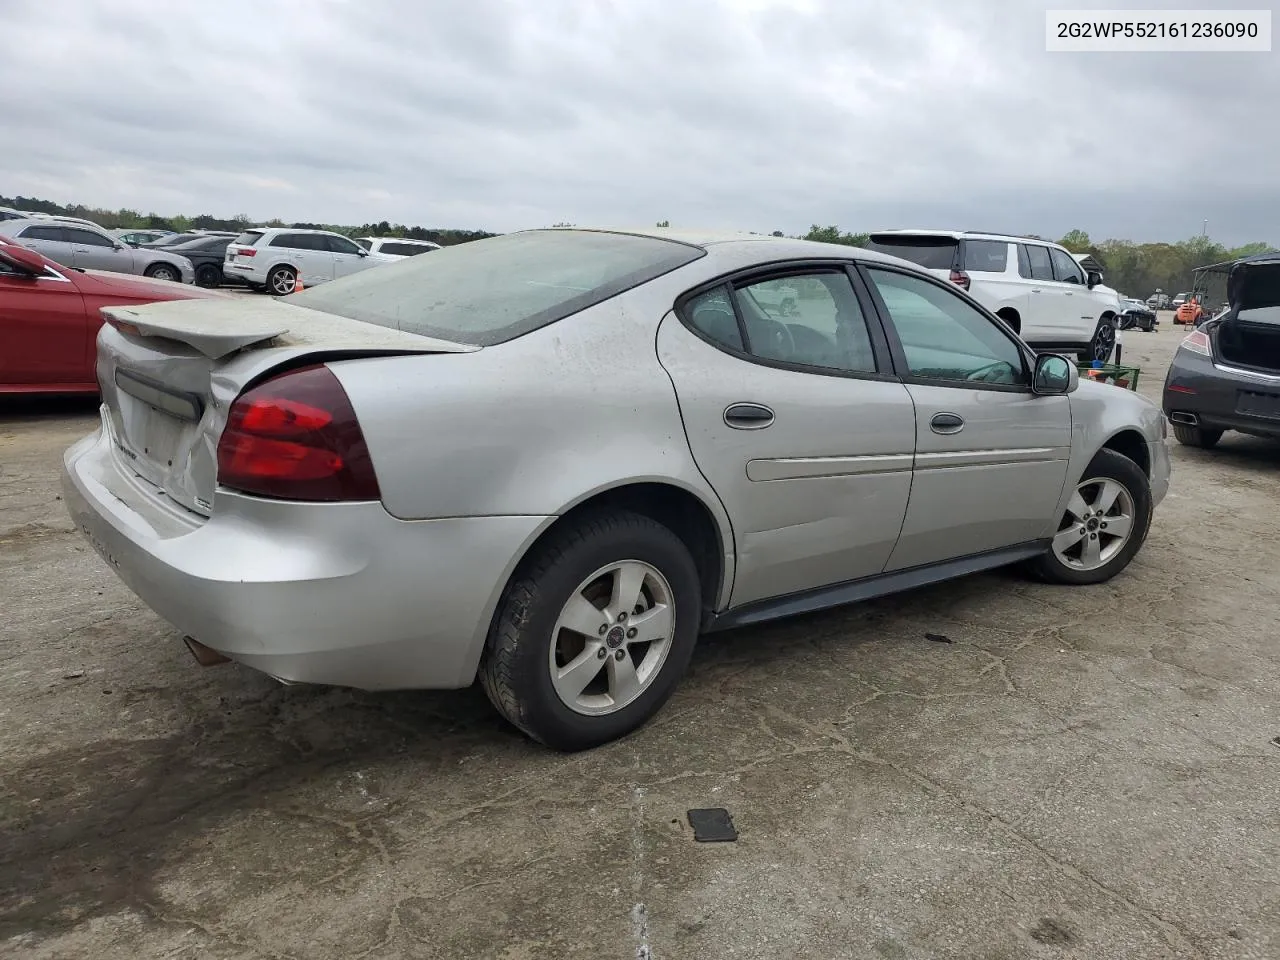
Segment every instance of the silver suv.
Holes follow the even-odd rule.
[[[376,266],[402,259],[368,251],[347,237],[329,231],[286,228],[254,228],[241,233],[226,249],[223,271],[225,275],[240,279],[254,289],[281,296],[293,293],[299,276],[306,288]]]
[[[0,234],[67,267],[100,270],[139,275],[175,282],[194,283],[194,267],[187,258],[160,250],[134,248],[91,223],[50,218],[25,218],[0,221]]]

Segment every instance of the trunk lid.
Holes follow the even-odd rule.
[[[315,362],[368,356],[473,352],[477,347],[416,335],[266,299],[229,299],[191,300],[102,308],[104,323],[98,339],[97,374],[107,415],[105,422],[117,462],[165,497],[198,514],[209,516],[217,481],[216,448],[232,402],[246,387],[274,369],[306,359]]]
[[[1227,287],[1230,308],[1237,311],[1276,307],[1280,305],[1280,253],[1236,263],[1229,272]]]

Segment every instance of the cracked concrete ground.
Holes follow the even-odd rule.
[[[54,480],[61,450],[94,425],[92,403],[9,402],[0,417],[0,955],[27,960],[126,956],[180,958],[781,958],[1273,958],[1280,955],[1280,726],[1277,612],[1280,445],[1231,435],[1212,453],[1174,447],[1174,486],[1130,572],[1099,588],[1052,588],[1002,571],[843,610],[705,639],[677,696],[651,725],[626,741],[580,756],[557,756],[530,744],[498,721],[479,691],[382,695],[282,686],[238,666],[197,668],[173,631],[138,603],[69,527]],[[1144,366],[1143,392],[1155,397],[1179,334],[1165,318],[1159,334],[1129,334],[1128,354]],[[742,834],[736,844],[694,844],[683,816],[699,806],[727,806]]]

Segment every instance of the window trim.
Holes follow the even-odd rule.
[[[896,382],[901,380],[895,371],[889,345],[881,321],[856,272],[857,262],[852,260],[810,259],[778,261],[741,268],[702,282],[680,294],[675,300],[672,311],[681,324],[696,337],[723,353],[748,363],[796,373],[845,379]],[[864,319],[877,368],[875,372],[843,370],[761,357],[750,352],[750,342],[735,292],[739,288],[770,280],[810,275],[815,273],[844,274],[850,283]],[[718,288],[726,288],[745,349],[740,351],[709,336],[693,324],[687,308],[691,301]]]
[[[1028,394],[1033,394],[1031,380],[1035,362],[1033,353],[1005,322],[988,310],[974,298],[951,284],[945,284],[924,271],[913,271],[889,264],[860,262],[858,268],[886,332],[894,367],[898,377],[904,384],[983,390],[994,392]],[[908,276],[932,285],[962,300],[990,322],[996,330],[1011,341],[1022,358],[1025,384],[1000,384],[977,381],[955,380],[920,376],[912,373],[898,332],[889,311],[868,271],[873,269]]]

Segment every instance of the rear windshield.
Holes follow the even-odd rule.
[[[907,260],[927,269],[950,270],[954,264],[957,241],[951,238],[922,236],[873,235],[867,245],[868,249]]]
[[[244,246],[253,246],[263,235],[263,231],[257,230],[250,230],[242,233],[234,239],[233,244]]]
[[[663,239],[592,231],[547,230],[515,233],[443,248],[426,257],[413,257],[348,276],[289,297],[292,304],[421,335],[481,346],[501,343],[564,318],[704,256],[701,248]]]

